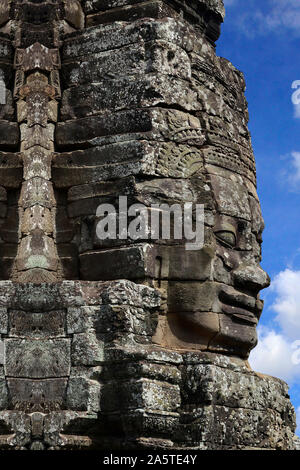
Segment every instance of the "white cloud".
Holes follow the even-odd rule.
[[[264,0],[264,3],[260,0],[247,0],[247,2],[238,2],[238,0],[230,0],[225,2],[225,6],[235,5],[239,4],[239,8],[235,10],[237,15],[236,20],[237,27],[250,37],[254,37],[258,34],[264,35],[270,32],[289,31],[294,36],[300,36],[300,0]]]
[[[277,333],[275,330],[262,327],[258,327],[258,333],[259,341],[257,347],[252,352],[249,359],[250,364],[253,369],[258,372],[276,377],[286,381],[290,384],[300,378],[300,364],[297,365],[293,363],[293,354],[295,351],[292,346],[292,341],[281,333]]]
[[[292,89],[294,90],[292,94],[291,100],[294,106],[294,117],[298,119],[300,118],[300,80],[294,80],[292,84]]]
[[[258,345],[252,352],[250,356],[250,363],[253,369],[259,372],[278,377],[290,383],[300,379],[300,271],[294,271],[290,269],[286,269],[278,274],[274,279],[271,288],[275,294],[275,300],[271,307],[276,313],[275,321],[280,328],[278,332],[273,328],[268,328],[262,325],[258,329]]]
[[[300,192],[300,152],[294,151],[289,154],[285,155],[280,158],[287,160],[285,167],[281,170],[280,175],[280,184],[284,184],[284,185],[289,191],[296,192]]]
[[[290,269],[286,269],[278,274],[274,279],[270,289],[275,293],[275,299],[270,308],[276,313],[275,322],[280,327],[278,332],[275,330],[276,324],[271,328],[263,326],[258,326],[258,346],[251,352],[249,360],[252,369],[260,373],[277,377],[287,382],[290,386],[300,382],[300,271]],[[296,409],[298,427],[296,432],[300,436],[300,407]],[[299,155],[299,170],[300,168],[300,153]]]
[[[281,27],[296,30],[300,27],[300,4],[299,0],[271,0],[272,9],[266,17],[266,26],[271,30],[277,29]]]
[[[274,278],[271,289],[276,293],[276,298],[271,308],[277,313],[276,320],[279,324],[285,336],[292,340],[300,339],[300,271],[294,271],[290,269],[281,272]],[[295,163],[295,169],[298,177],[300,181],[300,153],[294,153]]]
[[[271,307],[277,314],[275,320],[280,327],[280,331],[262,326],[258,327],[258,346],[251,352],[249,360],[252,369],[261,373],[277,377],[287,382],[290,386],[300,381],[300,271],[294,271],[290,269],[286,269],[278,274],[275,278],[271,287],[275,295],[275,300]],[[300,406],[297,411],[298,436],[300,432]]]

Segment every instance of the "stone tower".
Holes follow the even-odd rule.
[[[246,360],[256,341],[256,326],[263,308],[258,292],[269,284],[269,278],[260,266],[263,223],[256,188],[255,164],[248,129],[244,77],[231,63],[215,54],[215,45],[224,16],[223,0],[1,0],[0,11],[0,68],[6,85],[6,103],[0,106],[0,448],[25,449],[293,449],[295,421],[285,382],[252,372]],[[201,205],[204,241],[199,247],[186,248],[190,237],[175,236],[175,227],[186,206]],[[139,212],[139,228],[132,237],[123,231],[128,207],[131,222]],[[116,237],[99,237],[105,218],[120,230]],[[169,237],[160,237],[168,207],[172,207]],[[142,229],[149,220],[157,220],[159,233]],[[196,224],[198,215],[194,208],[185,223]]]

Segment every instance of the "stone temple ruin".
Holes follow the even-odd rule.
[[[256,188],[255,165],[247,123],[248,116],[243,75],[231,63],[215,54],[215,45],[224,16],[223,0],[0,0],[0,66],[6,86],[6,104],[0,105],[0,449],[294,449],[295,416],[285,382],[253,372],[247,362],[248,354],[256,344],[256,327],[263,305],[258,292],[269,285],[269,278],[260,266],[263,223]],[[154,212],[153,204],[204,204],[205,239],[203,249],[188,251],[180,239],[100,239],[97,235],[97,208],[102,204],[119,205],[119,195],[126,196],[129,204],[144,204],[148,216]]]

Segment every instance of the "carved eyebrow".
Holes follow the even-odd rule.
[[[221,221],[215,225],[214,229],[213,229],[215,233],[220,232],[230,232],[234,234],[236,237],[237,233],[237,229],[236,225],[233,224],[226,221]]]

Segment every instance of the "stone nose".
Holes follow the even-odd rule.
[[[258,265],[245,263],[241,265],[233,271],[233,276],[235,284],[251,290],[255,290],[257,295],[260,290],[267,288],[270,284],[270,278],[268,274]]]

